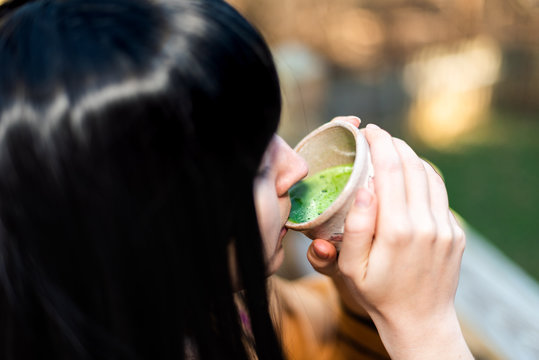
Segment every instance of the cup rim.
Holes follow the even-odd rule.
[[[332,128],[339,127],[349,131],[354,137],[356,155],[353,163],[353,167],[351,175],[342,191],[329,207],[324,210],[322,214],[307,222],[297,223],[287,220],[285,226],[289,229],[300,231],[314,228],[319,225],[324,223],[328,220],[344,205],[350,194],[356,187],[357,182],[360,181],[362,169],[358,166],[362,159],[357,156],[360,152],[360,141],[357,140],[360,133],[358,128],[347,122],[340,120],[334,120],[319,127],[307,135],[298,143],[294,149],[297,152],[312,138]]]

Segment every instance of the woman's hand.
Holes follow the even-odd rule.
[[[308,252],[308,257],[315,269],[332,277],[346,306],[359,313],[365,309],[375,323],[388,352],[393,358],[440,359],[472,358],[461,333],[454,307],[454,299],[457,286],[461,259],[465,244],[465,235],[449,208],[444,182],[431,166],[419,158],[404,141],[392,137],[385,131],[373,125],[368,125],[364,133],[370,146],[375,176],[369,189],[360,189],[346,220],[343,242],[339,256],[331,243],[323,240],[314,240]]]

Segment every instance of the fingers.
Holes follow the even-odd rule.
[[[441,209],[447,210],[449,206],[447,193],[444,180],[438,172],[434,169],[432,165],[427,162],[422,160],[425,170],[427,174],[429,185],[429,189],[431,193],[431,205],[434,210]]]
[[[407,223],[408,223],[406,191],[402,162],[398,153],[394,146],[392,137],[385,131],[370,123],[366,128],[366,138],[369,144],[374,168],[374,183],[379,204],[379,219],[392,219],[392,226],[399,228],[399,231],[406,232]],[[386,231],[384,226],[380,231]]]
[[[321,239],[315,239],[311,244],[307,252],[307,257],[312,266],[316,271],[320,273],[329,276],[334,276],[337,272],[337,251],[334,245],[328,241]]]
[[[436,241],[444,243],[451,243],[455,238],[456,230],[449,210],[447,193],[444,181],[431,165],[419,158],[415,152],[403,141],[392,137],[385,131],[370,123],[366,129],[366,136],[370,146],[375,174],[374,180],[380,205],[380,221],[386,220],[383,225],[379,223],[380,231],[389,231],[397,241],[400,238]]]
[[[465,249],[466,245],[466,235],[464,230],[462,226],[456,216],[450,208],[450,221],[453,229],[453,233],[455,238],[456,245],[458,248],[459,252],[459,256],[461,256]]]
[[[359,126],[361,123],[361,119],[355,116],[339,116],[332,119],[331,122],[334,121],[345,121],[350,123],[356,127],[360,127]]]
[[[430,207],[436,226],[438,237],[439,240],[450,245],[455,239],[455,230],[452,221],[452,215],[449,210],[448,197],[444,181],[431,165],[424,161],[423,160],[424,167],[427,175],[429,192],[430,192]]]
[[[431,239],[435,236],[436,225],[430,209],[430,195],[428,177],[423,161],[416,154],[403,140],[394,138],[393,142],[403,165],[403,172],[405,180],[406,198],[409,216],[413,226],[421,235]]]
[[[346,218],[343,242],[338,259],[338,277],[350,290],[351,298],[369,312],[373,319],[390,319],[392,324],[409,324],[411,319],[436,319],[451,309],[458,282],[460,263],[465,242],[464,233],[449,209],[446,188],[443,180],[430,165],[424,163],[406,143],[398,139],[394,139],[384,130],[370,124],[365,128],[365,136],[369,144],[374,168],[374,192],[364,189],[358,191],[356,201]]]
[[[370,252],[376,227],[377,207],[377,198],[371,189],[361,188],[357,193],[352,206],[345,221],[344,234],[343,241],[339,257],[339,267],[342,272],[349,275],[356,274],[364,274],[367,266]]]

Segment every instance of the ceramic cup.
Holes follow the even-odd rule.
[[[374,175],[368,143],[359,129],[346,121],[336,120],[325,124],[310,133],[302,139],[294,149],[298,154],[306,160],[309,168],[308,177],[325,169],[335,166],[353,163],[353,169],[349,179],[343,190],[331,205],[317,217],[309,221],[301,223],[288,222],[284,225],[289,229],[301,232],[311,239],[324,239],[330,241],[339,249],[342,242],[345,218],[354,200],[357,190],[361,187],[367,187],[369,179]]]

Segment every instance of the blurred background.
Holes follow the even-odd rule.
[[[489,243],[476,248],[476,241],[469,242],[461,279],[461,308],[467,319],[475,316],[482,329],[469,337],[481,337],[492,348],[512,336],[506,349],[491,353],[487,350],[476,350],[477,359],[539,359],[539,294],[537,284],[539,275],[539,126],[539,0],[228,0],[261,31],[273,50],[282,82],[284,108],[279,134],[293,147],[305,134],[337,115],[356,115],[363,120],[363,126],[372,121],[411,144],[419,155],[435,164],[445,178],[451,206],[467,223],[470,238]],[[302,262],[308,241],[289,231],[290,244],[299,241],[300,246],[287,246],[287,260],[282,274],[291,278],[309,272]],[[474,302],[474,309],[466,312],[465,307]],[[516,282],[523,286],[510,288]],[[496,309],[489,312],[491,302]]]
[[[539,0],[230,0],[233,5],[258,27],[273,49],[280,70],[285,108],[279,133],[293,146],[308,132],[337,115],[356,115],[363,119],[363,125],[373,121],[413,145],[419,155],[433,162],[445,177],[452,207],[472,226],[539,281],[539,127]]]

